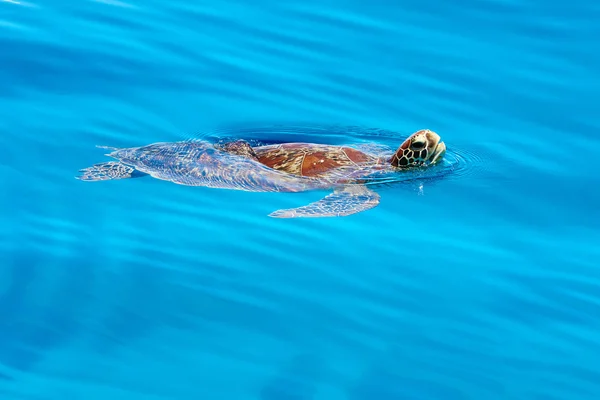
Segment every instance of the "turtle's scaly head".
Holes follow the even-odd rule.
[[[423,166],[433,164],[441,160],[446,151],[446,147],[440,136],[436,133],[428,129],[424,129],[416,132],[409,136],[401,145],[393,156],[391,157],[390,162],[393,166],[405,169]]]

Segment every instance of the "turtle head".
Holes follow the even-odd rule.
[[[392,166],[404,169],[434,164],[441,160],[446,151],[446,147],[440,136],[436,133],[427,129],[416,131],[404,141],[390,160]]]

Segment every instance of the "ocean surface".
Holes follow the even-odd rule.
[[[600,398],[600,170],[596,161],[600,148],[600,2],[590,0],[345,1],[1,0],[0,11],[0,399],[254,400],[596,400]],[[150,178],[97,182],[76,181],[77,170],[108,159],[96,145],[128,147],[175,140],[241,138],[266,143],[299,141],[386,146],[394,150],[411,132],[427,128],[438,132],[449,148],[440,174],[379,184],[380,204],[373,209],[343,218],[276,219],[267,216],[275,210],[301,206],[321,198],[329,192],[262,193],[184,186]]]

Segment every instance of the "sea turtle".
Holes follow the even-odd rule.
[[[372,208],[379,204],[380,196],[365,185],[368,177],[374,174],[409,169],[434,164],[441,160],[446,148],[439,135],[430,130],[419,130],[408,137],[394,153],[374,154],[351,147],[308,143],[287,143],[252,147],[247,141],[241,140],[218,144],[197,140],[152,144],[140,147],[124,148],[99,147],[112,150],[106,155],[118,160],[96,164],[81,170],[80,180],[89,181],[108,180],[149,176],[183,185],[233,189],[260,192],[299,192],[311,190],[333,189],[333,193],[315,202],[301,207],[274,211],[268,216],[281,218],[346,216]]]

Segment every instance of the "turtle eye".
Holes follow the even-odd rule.
[[[415,150],[419,150],[425,147],[425,142],[421,141],[416,141],[412,143],[411,148]]]

